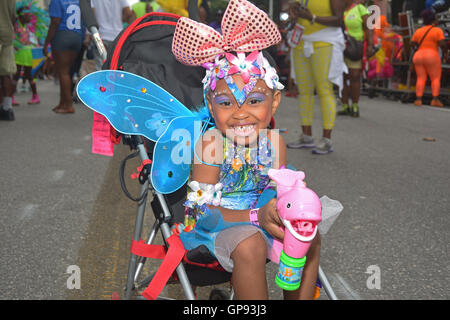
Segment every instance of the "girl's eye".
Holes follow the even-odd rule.
[[[214,100],[215,104],[216,104],[222,107],[231,107],[233,103],[232,102],[228,97],[224,96],[217,96],[219,97],[215,97]]]
[[[258,104],[264,102],[266,97],[264,94],[259,93],[255,93],[248,96],[247,100],[247,104],[252,105]]]

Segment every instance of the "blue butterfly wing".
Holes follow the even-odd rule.
[[[134,135],[142,135],[153,141],[157,141],[168,127],[169,123],[176,117],[192,117],[194,114],[168,92],[154,83],[142,77],[125,71],[109,70],[102,70],[90,74],[81,79],[77,87],[77,93],[81,101],[90,108],[106,117],[112,126],[120,133]]]
[[[203,123],[194,117],[178,117],[171,122],[167,129],[157,142],[154,148],[153,164],[151,175],[152,186],[160,193],[171,193],[177,190],[186,183],[189,178],[195,143],[201,134]]]

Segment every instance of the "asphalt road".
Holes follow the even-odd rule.
[[[449,274],[450,152],[450,109],[420,108],[381,98],[371,100],[362,97],[360,118],[338,117],[333,135],[334,153],[324,156],[312,155],[309,150],[288,150],[288,161],[305,172],[308,185],[318,193],[340,201],[345,207],[340,217],[322,240],[321,265],[340,299],[449,299]],[[38,81],[41,104],[36,106],[27,105],[30,93],[17,94],[21,106],[15,108],[16,122],[0,122],[0,275],[0,299],[110,299],[112,292],[122,294],[126,276],[130,243],[133,231],[136,208],[135,203],[125,197],[119,185],[118,170],[120,162],[129,152],[128,146],[118,146],[113,158],[91,154],[91,134],[92,112],[79,104],[75,105],[76,113],[72,115],[57,115],[50,110],[57,102],[59,90],[52,80]],[[277,127],[289,129],[284,135],[287,142],[299,137],[299,114],[295,98],[284,98],[276,117]],[[70,266],[80,267],[81,289],[68,289],[67,282],[71,275]],[[271,299],[281,299],[281,292],[273,282],[275,266],[268,264],[268,277]],[[313,132],[316,139],[321,136],[321,116],[317,105]],[[183,297],[179,286],[171,285],[164,292],[175,297]],[[137,194],[137,183],[128,179],[127,183],[132,193]],[[198,291],[199,298],[207,298],[210,287]],[[140,164],[131,161],[127,170],[127,175]],[[151,224],[151,212],[147,209],[146,230]],[[424,137],[432,137],[436,141],[425,141]],[[148,273],[158,266],[151,264]],[[322,289],[322,299],[328,298]],[[378,275],[378,282],[372,277]]]

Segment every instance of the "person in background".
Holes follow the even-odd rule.
[[[2,0],[0,3],[0,70],[1,92],[0,97],[4,98],[0,102],[0,120],[4,120],[11,121],[15,120],[12,104],[13,86],[11,77],[16,71],[16,66],[14,56],[13,40],[15,16],[16,12],[15,4],[15,0]]]
[[[16,51],[15,54],[15,62],[17,66],[17,72],[14,78],[14,91],[16,91],[17,83],[22,74],[23,82],[28,81],[32,90],[32,97],[28,104],[37,104],[41,102],[37,90],[37,86],[32,73],[33,60],[31,48],[38,45],[37,40],[31,29],[30,21],[31,23],[32,13],[27,12],[27,7],[20,7],[17,11],[17,19],[14,27],[15,33],[14,47]],[[13,95],[13,105],[20,105],[15,100]]]
[[[373,31],[367,27],[367,20],[369,16],[369,12],[365,6],[359,2],[361,0],[346,0],[346,10],[344,13],[344,22],[348,35],[359,41],[367,40],[367,56],[371,56],[373,49]],[[362,60],[354,61],[344,56],[344,60],[347,66],[349,72],[346,75],[344,72],[344,88],[342,94],[342,110],[338,112],[338,115],[350,115],[353,117],[359,117],[359,104],[358,106],[361,88],[361,80]],[[352,105],[349,105],[349,97],[351,97]]]
[[[416,99],[413,105],[422,106],[422,99],[428,74],[431,81],[432,99],[430,106],[443,107],[443,103],[439,100],[441,73],[442,73],[441,60],[438,50],[439,46],[442,50],[444,59],[446,59],[447,49],[443,30],[436,26],[438,22],[434,13],[431,9],[426,9],[422,11],[421,16],[423,20],[424,26],[416,30],[412,38],[411,46],[416,49],[416,51],[413,57],[413,61],[417,77],[416,86]]]
[[[136,17],[136,19],[141,17],[148,13],[153,12],[155,12],[159,6],[155,1],[144,0],[140,0],[140,1],[132,5],[132,9]]]
[[[296,81],[299,91],[299,101],[302,133],[298,141],[287,143],[287,148],[313,148],[313,154],[327,154],[333,151],[331,136],[336,116],[336,101],[333,89],[333,84],[337,84],[340,93],[343,86],[343,73],[348,71],[344,63],[343,54],[345,43],[341,27],[345,3],[340,0],[321,0],[307,1],[300,0],[291,4],[289,11],[290,16],[295,19],[297,23],[304,27],[304,32],[299,45],[292,49],[295,69]],[[312,134],[312,128],[314,108],[314,98],[315,90],[319,96],[322,114],[323,134],[319,143],[315,146]]]
[[[59,104],[52,109],[55,113],[62,114],[70,114],[75,112],[72,99],[72,80],[70,76],[70,69],[76,58],[81,48],[83,39],[85,32],[85,27],[82,18],[78,0],[52,0],[49,6],[49,11],[51,19],[48,34],[45,40],[43,51],[44,55],[48,57],[48,45],[51,44],[52,51],[52,55],[55,61],[55,67],[58,75],[60,86],[60,97]]]
[[[122,31],[123,27],[122,22],[129,24],[135,20],[136,16],[128,4],[127,0],[111,0],[107,1],[101,0],[91,0],[91,6],[95,15],[99,28],[99,32],[105,47],[108,52],[111,47],[113,42],[119,33]],[[96,49],[94,55],[95,64],[97,70],[101,70],[104,61]]]

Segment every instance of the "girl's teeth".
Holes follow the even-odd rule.
[[[253,132],[255,127],[254,125],[247,125],[245,126],[236,126],[234,129],[236,134],[241,135],[247,135]]]

